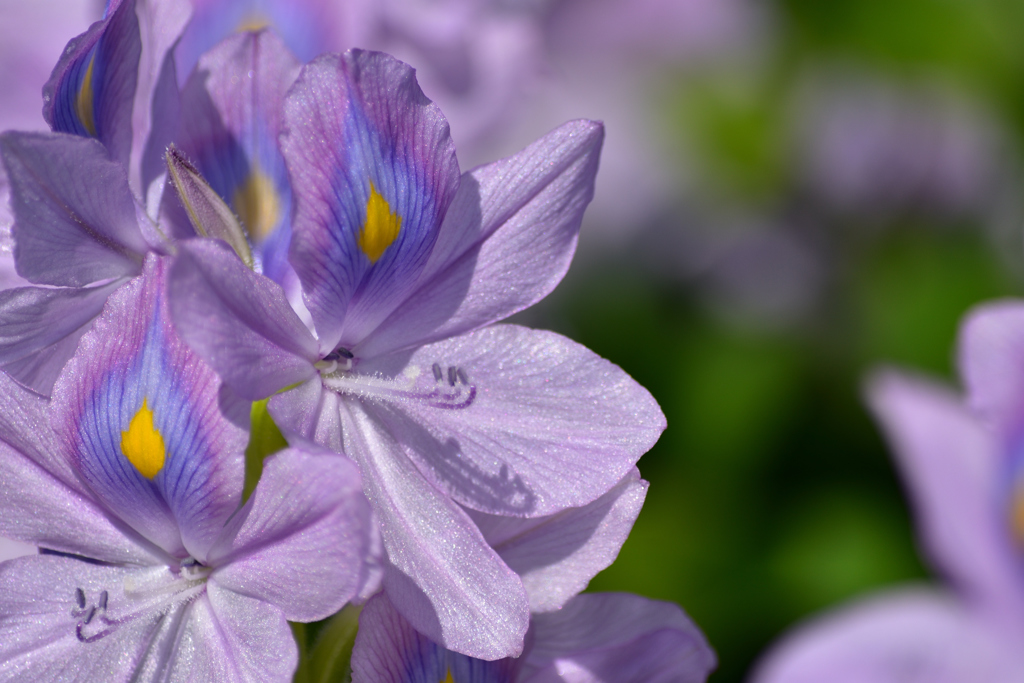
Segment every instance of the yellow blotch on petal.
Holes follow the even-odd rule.
[[[387,201],[375,188],[371,181],[370,186],[370,193],[366,209],[366,218],[363,228],[358,237],[358,245],[373,264],[376,262],[399,235],[402,219],[398,214],[392,212]]]
[[[272,179],[258,169],[253,169],[246,181],[235,192],[232,199],[234,207],[250,238],[255,242],[259,242],[266,238],[277,224],[281,216],[281,205],[279,195]]]
[[[249,13],[244,16],[236,28],[236,32],[255,32],[271,26],[271,21],[263,15],[258,13]]]
[[[1015,488],[1012,499],[1011,518],[1011,527],[1013,536],[1019,547],[1024,548],[1024,483],[1018,483]]]
[[[449,669],[447,673],[447,676],[441,681],[438,682],[440,683],[455,683],[452,675],[450,669]]]
[[[142,405],[131,421],[127,431],[122,432],[121,448],[123,453],[136,469],[147,479],[153,479],[160,471],[164,465],[166,452],[165,444],[161,434],[155,427],[152,413],[145,398]]]
[[[96,136],[96,131],[94,117],[94,92],[92,86],[95,56],[90,61],[76,98],[75,107],[75,111],[80,121],[91,136]]]

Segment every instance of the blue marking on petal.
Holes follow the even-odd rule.
[[[97,104],[102,100],[106,65],[98,44],[72,64],[59,84],[54,105],[53,130],[88,137],[99,137],[99,129],[100,121],[97,115]]]

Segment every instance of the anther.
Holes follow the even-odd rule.
[[[457,377],[457,370],[455,366],[449,366],[447,376],[448,374],[448,381],[449,385],[454,387],[456,385]]]
[[[98,607],[94,606],[90,608],[82,623],[88,625],[92,620],[96,613]]]
[[[433,374],[436,382],[441,382],[443,378],[443,375],[441,367],[436,361],[432,366]]]
[[[75,589],[75,597],[76,603],[79,609],[84,609],[86,605],[86,598],[83,590],[79,587]]]
[[[107,607],[108,597],[108,590],[103,590],[100,595],[98,602],[98,606],[100,610],[106,611]]]
[[[467,375],[461,367],[457,369],[457,376],[460,382],[464,385],[469,385],[469,380]]]

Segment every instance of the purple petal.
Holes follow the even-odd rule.
[[[38,554],[38,548],[34,545],[4,538],[0,538],[0,562],[21,557],[34,555]]]
[[[27,287],[0,291],[0,364],[7,373],[24,385],[48,397],[61,370],[77,349],[79,339],[102,309],[109,295],[125,282],[122,278],[98,287],[58,289],[34,287]]]
[[[391,432],[432,482],[463,505],[479,511],[506,516],[536,517],[553,514],[561,509],[586,505],[608,491],[632,470],[638,458],[654,444],[665,427],[665,419],[653,397],[621,369],[561,335],[510,325],[496,325],[459,337],[420,348],[407,360],[398,356],[365,363],[358,370],[368,373],[378,370],[390,376],[419,371],[415,386],[421,395],[431,387],[444,387],[447,375],[461,373],[469,382],[452,382],[468,396],[462,404],[437,406],[425,400],[407,400],[384,417]],[[431,368],[436,363],[443,377],[436,383]]]
[[[121,165],[108,159],[102,146],[94,140],[59,134],[9,132],[0,136],[0,151],[8,171],[14,217],[15,258],[19,274],[34,283],[65,286],[82,286],[110,278],[134,275],[140,271],[144,253],[150,250],[139,229],[135,205]]]
[[[959,365],[967,389],[969,405],[986,418],[996,424],[1002,438],[1015,438],[1024,428],[1024,321],[1024,304],[1013,300],[979,306],[969,314],[962,326],[960,337]]]
[[[44,117],[54,131],[99,139],[108,151],[111,158],[127,169],[132,142],[132,109],[137,83],[140,53],[142,49],[134,0],[113,0],[108,7],[105,17],[69,43],[43,90]]]
[[[449,209],[429,261],[414,292],[358,349],[361,354],[372,356],[457,335],[504,318],[535,303],[548,294],[564,276],[574,253],[583,212],[591,199],[604,127],[592,121],[573,121],[562,126],[515,155],[464,174],[458,192]]]
[[[341,414],[346,453],[358,461],[363,477],[364,491],[378,517],[383,541],[389,564],[385,569],[384,587],[394,604],[413,627],[434,641],[463,654],[488,660],[520,654],[528,624],[528,601],[520,580],[488,545],[467,514],[428,483],[394,441],[371,406],[362,406],[353,401],[344,403]]]
[[[168,665],[170,681],[214,681],[218,683],[275,683],[290,680],[297,664],[298,652],[290,627],[279,609],[262,601],[224,589],[211,577],[205,595],[191,603],[172,661]]]
[[[278,138],[283,128],[283,104],[286,92],[296,79],[300,64],[273,32],[262,31],[258,33],[249,32],[231,37],[203,56],[182,91],[182,134],[180,145],[212,187],[232,208],[241,219],[261,258],[262,273],[281,283],[287,263],[287,251],[291,233],[292,193],[285,164],[278,146]]]
[[[62,438],[63,448],[99,500],[129,525],[173,556],[203,557],[227,519],[240,503],[248,406],[221,389],[219,378],[178,338],[171,322],[164,293],[166,264],[164,259],[150,256],[143,275],[115,292],[54,388],[53,422]]]
[[[354,683],[407,683],[423,681],[427,682],[452,680],[469,683],[507,683],[514,680],[515,660],[483,661],[448,651],[414,630],[395,608],[386,594],[379,594],[369,601],[360,614],[358,631],[352,653],[352,679]]]
[[[1024,607],[1024,587],[1020,582],[1019,561],[1010,534],[1010,511],[1000,516],[999,505],[1004,492],[1000,484],[1001,463],[995,439],[963,405],[962,401],[948,391],[929,382],[887,373],[875,377],[869,386],[869,401],[891,444],[914,503],[925,546],[937,565],[971,592],[985,599],[995,609],[1019,615]]]
[[[444,216],[459,184],[459,170],[445,118],[417,87],[413,69],[387,55],[354,50],[342,55],[323,55],[305,67],[285,103],[285,120],[289,133],[282,138],[282,148],[291,176],[297,204],[289,259],[302,281],[305,298],[324,347],[354,346],[411,293],[433,247]]]
[[[235,392],[250,400],[262,399],[288,386],[307,380],[315,375],[313,364],[319,357],[317,342],[291,308],[281,286],[249,270],[225,244],[209,240],[194,240],[181,245],[170,274],[171,310],[180,333],[203,358],[213,366]]]
[[[528,519],[492,516],[476,512],[469,512],[487,540],[511,569],[520,575],[529,597],[531,612],[543,612],[561,608],[565,602],[584,589],[591,579],[615,560],[639,513],[647,491],[648,483],[640,479],[639,471],[635,469],[607,493],[584,507],[567,509],[547,517]]]
[[[232,519],[208,560],[218,568],[212,577],[221,587],[276,605],[288,620],[308,622],[326,618],[354,598],[365,579],[372,532],[370,508],[362,494],[358,469],[347,458],[321,450],[290,448],[266,460],[260,481],[252,497]]]
[[[101,618],[129,600],[124,594],[124,582],[138,569],[96,565],[65,557],[35,556],[22,558],[0,564],[0,679],[12,681],[128,681],[147,657],[156,657],[163,648],[149,648],[165,634],[168,621],[161,612],[144,613],[117,626],[104,635],[89,642],[79,639],[78,624],[84,621],[90,607],[80,611],[79,604],[95,606],[101,593],[107,591],[109,611],[99,610],[82,635],[88,637],[102,628]],[[77,591],[81,591],[82,603],[75,599]]]
[[[999,631],[973,614],[959,601],[946,594],[920,588],[895,591],[855,603],[802,626],[779,643],[758,666],[752,678],[753,683],[904,683],[908,681],[935,683],[965,683],[979,681],[1010,683],[1024,679],[1024,660],[1019,653],[1018,642],[1005,642]]]
[[[572,681],[578,683],[599,683],[606,680],[621,683],[703,683],[717,664],[716,657],[700,630],[677,605],[627,594],[580,594],[558,611],[533,616],[533,644],[518,678],[525,683],[554,683],[560,681]]]
[[[324,387],[319,375],[294,388],[275,395],[269,401],[268,408],[275,422],[287,433],[309,440],[335,452],[343,452],[340,416],[340,396]]]

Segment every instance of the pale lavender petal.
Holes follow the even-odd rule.
[[[288,449],[267,459],[258,485],[252,497],[232,519],[207,559],[218,568],[211,577],[219,586],[272,604],[282,611],[288,620],[307,622],[326,618],[354,598],[365,580],[373,532],[370,509],[362,494],[359,473],[355,465],[345,457],[316,448],[305,447]]]
[[[186,683],[276,683],[290,680],[297,664],[298,652],[290,627],[279,609],[265,602],[224,589],[212,577],[204,595],[190,605],[173,660],[168,664],[170,681]]]
[[[6,561],[11,559],[38,554],[38,548],[34,545],[4,538],[0,538],[0,562]]]
[[[358,631],[352,653],[352,683],[442,683],[448,680],[469,683],[512,683],[517,662],[511,658],[494,661],[483,661],[448,651],[414,630],[395,608],[386,594],[379,594],[369,601],[360,614]]]
[[[561,608],[565,602],[583,590],[591,579],[615,560],[639,513],[646,495],[648,483],[640,478],[639,471],[635,469],[606,494],[584,507],[567,509],[547,517],[528,519],[487,515],[473,511],[469,513],[487,540],[511,569],[520,575],[529,597],[531,612],[543,612]]]
[[[997,426],[1002,439],[1018,439],[1024,426],[1024,303],[1016,301],[1004,301],[983,305],[973,310],[962,324],[958,359],[970,406]]]
[[[146,658],[159,657],[165,648],[153,646],[167,637],[171,620],[159,611],[142,613],[111,628],[102,618],[122,616],[131,609],[123,588],[126,580],[138,569],[98,565],[64,557],[36,556],[21,558],[0,564],[0,679],[7,681],[126,681],[144,667]],[[87,625],[83,623],[103,592],[107,593],[107,610],[98,609]]]
[[[24,385],[48,397],[61,370],[77,349],[78,341],[102,309],[109,295],[125,282],[122,278],[103,285],[89,288],[51,288],[27,287],[0,291],[0,364],[5,372]]]
[[[340,395],[324,388],[319,375],[293,388],[271,397],[268,408],[274,420],[286,433],[304,438],[335,452],[343,452],[340,416]]]
[[[558,611],[533,615],[533,645],[527,655],[518,680],[524,683],[600,683],[606,681],[621,683],[703,683],[717,664],[716,656],[700,630],[677,605],[622,593],[578,595]]]
[[[467,507],[492,514],[532,517],[550,515],[564,508],[586,505],[605,493],[629,473],[640,456],[654,444],[665,427],[665,419],[653,397],[621,369],[561,335],[510,325],[496,325],[418,349],[411,356],[380,359],[358,366],[361,372],[379,370],[404,382],[412,370],[416,392],[427,395],[429,389],[447,389],[447,382],[466,396],[462,402],[453,405],[421,400],[402,401],[384,415],[389,429],[406,452],[434,484]],[[440,368],[441,380],[435,383],[432,365]]]
[[[354,50],[341,55],[323,55],[306,66],[284,104],[287,133],[280,141],[297,197],[290,260],[302,282],[306,302],[323,345],[331,351],[338,344],[349,348],[363,339],[412,291],[435,243],[442,221],[459,185],[459,169],[445,118],[418,88],[412,68],[387,55]]]
[[[103,146],[94,140],[61,134],[8,132],[0,136],[0,152],[6,165],[11,186],[11,198],[14,217],[15,258],[19,274],[37,284],[82,286],[106,279],[138,274],[148,247],[139,228],[134,200],[128,187],[125,172],[121,165],[108,159]]]
[[[170,305],[175,323],[181,334],[239,395],[251,400],[262,399],[285,387],[307,380],[316,374],[313,364],[319,357],[317,342],[289,305],[286,295],[279,285],[247,268],[226,244],[210,240],[194,240],[181,245],[170,275]]]
[[[143,274],[115,292],[54,387],[53,422],[61,438],[62,448],[99,500],[126,523],[172,555],[202,557],[240,502],[248,422],[248,405],[224,389],[215,373],[178,337],[171,322],[165,292],[167,260],[150,255]],[[149,447],[127,446],[129,431]]]
[[[460,334],[504,318],[539,301],[551,291],[563,277],[574,254],[583,212],[592,197],[604,127],[592,121],[573,121],[562,126],[515,155],[466,173],[443,223],[437,241],[415,291],[375,332],[354,349],[360,355],[371,356]]]
[[[132,141],[132,110],[138,77],[139,59],[142,48],[134,0],[112,0],[107,8],[105,17],[69,43],[43,90],[44,116],[54,131],[99,139],[108,151],[110,158],[127,170]]]
[[[341,412],[346,453],[357,460],[363,476],[364,490],[379,519],[383,542],[389,563],[384,576],[384,589],[404,617],[420,632],[449,649],[478,658],[493,659],[520,654],[529,619],[527,596],[519,579],[490,548],[467,514],[427,482],[391,436],[371,407],[346,400]]]
[[[1012,683],[1024,679],[1024,661],[1016,641],[1004,641],[1001,633],[969,610],[961,601],[941,592],[919,588],[894,591],[857,602],[800,627],[774,647],[757,667],[751,683],[893,683]]]
[[[1013,547],[1010,531],[1011,509],[1000,514],[999,503],[1008,487],[1001,481],[1005,465],[999,453],[997,439],[963,406],[963,401],[945,389],[923,380],[886,373],[875,376],[869,387],[869,401],[891,444],[913,502],[925,547],[937,566],[971,594],[984,599],[991,608],[1018,615],[1024,610],[1024,585],[1020,578],[1018,551]]]

